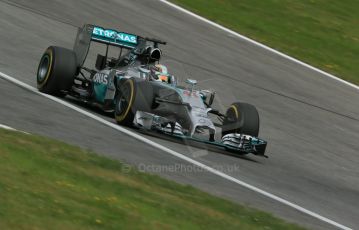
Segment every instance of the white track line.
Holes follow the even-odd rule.
[[[235,183],[260,194],[297,210],[320,220],[334,226],[344,230],[352,230],[352,229],[334,221],[302,207],[298,205],[258,188],[236,178],[230,176],[224,173],[204,164],[190,158],[182,154],[177,152],[157,143],[150,140],[136,133],[126,129],[118,125],[108,121],[96,115],[86,111],[69,103],[58,98],[54,97],[50,95],[40,93],[37,89],[27,84],[5,74],[0,72],[0,77],[19,86],[28,90],[38,95],[40,95],[76,111],[99,122],[116,130],[136,139],[153,147],[161,150],[169,154],[179,158],[192,164],[202,168],[218,176]]]
[[[359,90],[359,86],[346,81],[342,79],[324,71],[310,65],[292,57],[278,51],[263,44],[253,40],[247,37],[227,28],[207,19],[198,15],[179,6],[166,0],[159,0],[159,1],[168,5],[176,9],[177,10],[182,12],[193,17],[209,24],[224,31],[242,39],[262,48],[263,48],[276,54],[282,57],[292,61],[324,75],[337,81],[352,87],[358,90]]]
[[[4,125],[0,124],[0,128],[8,130],[17,131],[17,130],[9,126]]]
[[[26,134],[30,134],[29,133],[15,129],[11,127],[6,125],[0,124],[0,128],[8,130],[21,132]]]

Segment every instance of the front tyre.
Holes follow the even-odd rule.
[[[133,79],[128,79],[123,81],[119,84],[118,91],[117,95],[115,99],[115,118],[118,124],[129,126],[131,126],[132,125],[135,114],[135,112],[133,106],[136,92],[135,83]]]
[[[115,99],[115,118],[118,124],[128,126],[132,126],[133,122],[135,116],[137,111],[150,112],[152,107],[153,101],[153,90],[152,86],[150,82],[140,80],[133,78],[119,80],[117,88],[117,93]]]
[[[50,46],[44,53],[41,59],[38,67],[37,76],[37,87],[41,92],[58,96],[63,95],[63,91],[67,91],[71,89],[77,70],[76,55],[73,51],[62,47]]]
[[[223,122],[222,131],[222,136],[231,133],[236,133],[249,135],[254,137],[258,137],[259,129],[259,124],[260,124],[258,111],[253,105],[245,103],[237,102],[231,105],[227,110],[225,118]]]

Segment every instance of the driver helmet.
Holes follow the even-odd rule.
[[[159,64],[152,66],[150,69],[151,80],[168,83],[170,83],[170,75],[168,73],[167,67],[163,65]]]

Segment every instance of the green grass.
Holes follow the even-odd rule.
[[[125,229],[223,229],[301,229],[300,227],[286,223],[264,212],[244,207],[210,195],[189,186],[181,185],[161,178],[157,176],[141,173],[134,169],[128,170],[127,166],[123,164],[57,141],[35,136],[0,129],[0,229]]]
[[[173,2],[201,15],[251,38],[303,61],[354,83],[359,84],[359,1],[355,0],[242,0],[170,0]]]

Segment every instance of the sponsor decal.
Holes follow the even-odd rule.
[[[94,75],[93,82],[101,84],[108,84],[108,75],[103,73],[97,73]]]
[[[135,35],[125,33],[116,31],[111,29],[106,29],[99,27],[97,27],[95,26],[92,33],[94,35],[101,38],[105,38],[111,40],[113,39],[116,43],[118,41],[122,42],[121,41],[134,44],[137,44],[137,36]]]

